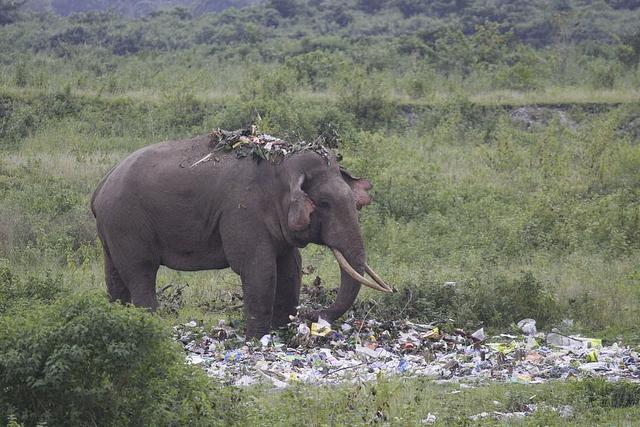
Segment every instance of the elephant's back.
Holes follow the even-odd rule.
[[[92,209],[96,218],[100,210],[108,209],[111,213],[118,205],[130,205],[157,200],[160,205],[164,201],[176,200],[186,202],[186,199],[196,197],[204,191],[210,191],[226,179],[222,176],[229,172],[236,174],[238,170],[238,159],[226,153],[214,152],[209,142],[209,138],[204,135],[185,140],[166,141],[144,147],[130,154],[117,165],[103,178],[95,192],[92,201]]]
[[[121,187],[135,188],[135,184],[156,182],[160,185],[158,181],[165,177],[171,180],[185,172],[193,163],[189,164],[190,160],[199,156],[204,157],[208,148],[207,137],[199,136],[191,139],[166,141],[143,147],[130,154],[122,160],[108,173],[100,184],[97,191],[116,191]]]
[[[158,172],[169,173],[179,173],[181,169],[187,169],[196,162],[198,158],[201,158],[212,152],[207,136],[198,136],[193,138],[184,140],[171,140],[158,143],[144,147],[132,153],[124,159],[114,168],[114,172],[136,175],[140,172],[147,174],[153,174]]]

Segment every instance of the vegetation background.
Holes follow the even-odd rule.
[[[194,319],[212,324],[221,318],[241,321],[237,307],[238,278],[229,272],[180,273],[162,269],[158,289],[168,287],[161,318],[104,303],[102,256],[88,202],[93,189],[105,172],[134,149],[162,140],[205,133],[216,127],[233,129],[261,120],[262,130],[291,138],[310,139],[327,130],[340,132],[345,166],[374,182],[375,203],[360,213],[370,263],[401,292],[383,297],[363,290],[356,310],[370,309],[377,318],[399,315],[422,321],[452,318],[458,326],[503,331],[525,316],[536,318],[541,329],[556,327],[633,344],[639,343],[640,291],[640,2],[635,0],[433,1],[405,0],[134,1],[0,0],[0,390],[0,423],[101,424],[179,424],[301,422],[300,411],[314,415],[317,424],[374,422],[377,411],[388,415],[388,422],[418,423],[451,389],[416,380],[381,380],[376,384],[330,390],[300,387],[283,393],[278,402],[265,390],[240,391],[212,383],[182,363],[169,339],[169,324]],[[587,409],[574,423],[638,416],[637,406],[620,411],[599,396],[612,394],[609,384],[539,386],[540,399],[583,402]],[[493,394],[508,394],[515,405],[531,390],[517,386],[487,386],[452,405],[444,420],[462,423]],[[338,269],[325,249],[311,246],[303,251],[306,266],[330,288],[338,281]],[[370,395],[380,396],[357,410],[343,405]],[[157,349],[149,358],[132,363],[147,348]],[[556,415],[542,412],[541,419],[553,423]],[[115,343],[105,348],[93,346],[94,341]],[[639,396],[622,385],[622,395]],[[115,407],[124,418],[112,418]]]

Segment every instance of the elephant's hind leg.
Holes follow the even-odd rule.
[[[114,299],[120,299],[125,302],[125,298],[114,298],[115,295],[122,295],[126,296],[126,302],[130,302],[137,307],[145,307],[154,312],[158,306],[157,296],[155,291],[157,271],[159,267],[159,261],[157,261],[150,256],[146,256],[150,251],[143,247],[132,245],[124,245],[120,244],[118,254],[111,253],[110,264],[114,267],[113,271],[117,272],[116,280],[107,283],[110,296]],[[142,256],[135,255],[142,253]]]
[[[105,278],[109,297],[112,302],[119,301],[123,303],[127,303],[131,302],[131,298],[130,293],[114,264],[106,247],[104,247],[104,258]]]
[[[158,302],[156,292],[156,277],[159,264],[149,261],[145,262],[132,262],[127,264],[126,267],[120,270],[123,278],[127,284],[131,297],[131,302],[138,307],[145,307],[154,312],[158,307]]]
[[[296,308],[299,304],[299,299],[302,271],[302,261],[298,248],[292,248],[277,259],[277,283],[272,324],[273,327],[280,327],[289,323],[289,315],[296,315]]]

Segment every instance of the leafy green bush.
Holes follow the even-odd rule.
[[[388,88],[381,81],[377,81],[369,76],[362,70],[356,70],[356,71],[343,76],[342,83],[338,97],[338,104],[341,109],[347,113],[354,115],[360,128],[366,128],[377,129],[387,127],[393,123],[397,118],[397,107],[395,101],[390,97]]]
[[[49,271],[39,274],[31,274],[23,279],[16,275],[9,266],[0,264],[0,315],[11,308],[21,305],[29,305],[33,303],[47,303],[51,302],[66,291],[63,286],[62,277],[60,274],[54,274]]]
[[[13,150],[19,148],[21,144],[21,140],[30,134],[39,119],[36,112],[31,106],[16,102],[10,99],[0,97],[0,150]]]
[[[503,68],[496,74],[496,85],[501,88],[519,90],[530,90],[540,88],[540,82],[539,77],[535,69],[525,64],[519,62],[511,66]]]
[[[285,59],[285,65],[295,71],[295,80],[302,84],[308,85],[314,90],[320,90],[327,89],[333,77],[340,69],[347,67],[347,62],[344,55],[329,52],[322,50],[316,50]]]
[[[164,106],[167,116],[163,122],[163,126],[174,132],[196,133],[202,127],[206,114],[204,103],[196,99],[191,91],[184,90],[167,97],[166,102]]]
[[[611,61],[606,61],[602,59],[594,60],[590,65],[590,70],[591,74],[590,83],[594,89],[611,89],[615,86],[616,79],[619,74],[620,66],[617,62]]]
[[[395,319],[399,317],[414,319],[427,322],[453,320],[456,325],[470,328],[482,325],[501,330],[524,318],[535,318],[541,328],[549,327],[562,317],[562,308],[553,295],[530,271],[522,272],[519,277],[507,277],[503,275],[492,275],[487,272],[479,272],[465,280],[458,282],[443,283],[426,282],[406,284],[402,288],[401,292],[376,298],[377,302],[369,301],[359,301],[354,309],[363,314],[371,311],[373,317],[381,319]]]
[[[110,303],[103,296],[88,294],[72,296],[51,304],[30,304],[13,313],[0,316],[0,413],[14,415],[19,421],[27,424],[46,423],[50,425],[163,425],[206,424],[213,414],[207,379],[201,371],[186,365],[180,352],[170,337],[169,329],[160,319],[141,310]]]
[[[612,382],[602,378],[592,378],[574,382],[571,387],[571,393],[576,401],[582,402],[586,402],[606,408],[624,408],[640,404],[640,384],[634,383],[627,381]]]
[[[481,322],[489,326],[503,328],[524,318],[534,318],[541,329],[551,325],[562,316],[561,308],[555,298],[539,280],[535,278],[531,271],[522,272],[521,277],[511,278],[499,276],[487,282],[487,278],[480,275],[464,284],[466,288],[462,293],[467,293],[466,298],[469,304],[469,311]]]

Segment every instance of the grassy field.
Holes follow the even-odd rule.
[[[605,334],[607,338],[633,333],[637,309],[638,194],[637,103],[609,105],[591,101],[587,106],[566,101],[548,108],[530,107],[524,122],[514,115],[515,107],[491,106],[464,101],[439,105],[413,105],[411,111],[393,103],[394,111],[379,113],[388,116],[389,128],[385,131],[344,126],[344,164],[373,181],[376,203],[360,215],[370,259],[396,286],[425,292],[425,299],[437,295],[439,285],[449,280],[469,284],[459,291],[475,300],[470,307],[447,306],[416,308],[414,314],[429,319],[429,309],[454,315],[463,323],[503,327],[532,311],[551,323],[563,316],[573,317],[584,332]],[[48,269],[65,276],[77,286],[102,288],[101,257],[88,204],[89,196],[101,176],[120,159],[141,146],[171,137],[187,137],[219,126],[231,127],[237,119],[228,113],[242,106],[242,100],[225,104],[190,98],[150,102],[138,100],[135,93],[109,99],[63,92],[45,94],[6,90],[3,100],[14,109],[6,127],[12,149],[2,158],[2,256],[21,273]],[[297,124],[301,134],[312,134],[317,122],[346,108],[337,97],[323,103],[304,97],[288,97],[289,105],[266,96],[261,100],[283,109],[280,121]],[[158,283],[189,283],[187,307],[226,288],[238,289],[238,279],[227,273],[177,273],[163,270]],[[515,307],[500,320],[495,312],[502,303],[490,297],[497,286],[518,290],[525,275],[535,282],[541,306]],[[317,266],[320,276],[329,283],[337,281],[337,269],[324,249],[312,247],[305,250],[305,263]],[[405,305],[400,297],[384,303]],[[265,123],[276,132],[282,123]],[[347,120],[348,110],[338,120]]]
[[[288,138],[312,138],[330,127],[340,133],[344,166],[373,182],[374,203],[359,214],[370,264],[400,292],[385,296],[363,289],[354,308],[379,318],[406,317],[422,322],[451,317],[459,327],[503,333],[524,317],[536,318],[540,330],[548,331],[568,319],[574,322],[570,331],[638,347],[640,340],[640,118],[640,48],[634,37],[618,36],[613,41],[553,39],[534,46],[518,40],[513,33],[487,23],[465,33],[440,30],[412,38],[411,31],[423,17],[397,15],[400,23],[364,40],[383,22],[383,12],[367,20],[361,5],[351,11],[354,21],[338,30],[343,38],[325,35],[333,29],[310,21],[328,19],[326,10],[305,12],[269,25],[270,9],[249,9],[191,20],[167,13],[131,22],[109,15],[83,15],[67,18],[30,18],[0,27],[0,50],[9,52],[0,59],[0,324],[7,332],[0,342],[0,424],[124,425],[107,405],[141,424],[330,425],[362,424],[417,425],[431,413],[440,425],[515,424],[556,425],[637,425],[640,391],[633,384],[592,381],[543,384],[477,384],[470,388],[413,378],[381,378],[374,384],[346,384],[334,387],[296,386],[283,391],[221,386],[185,364],[169,337],[171,325],[194,319],[209,325],[223,319],[242,323],[234,294],[240,291],[239,278],[229,271],[186,273],[161,268],[157,288],[183,289],[181,299],[155,316],[100,304],[105,298],[102,255],[88,201],[97,183],[110,168],[137,148],[159,141],[207,133],[215,128],[235,129],[261,120],[261,130]],[[303,251],[306,284],[319,276],[327,288],[338,287],[339,270],[327,249],[311,245]],[[523,420],[470,419],[481,412],[519,412],[532,403],[538,407]],[[83,328],[67,321],[83,314],[102,320]],[[242,22],[245,33],[236,42],[225,20]],[[93,347],[78,338],[87,336],[98,343],[117,342],[123,346]],[[155,360],[134,344],[139,341],[159,350]],[[43,410],[45,403],[68,410],[66,415]],[[252,23],[269,37],[253,39]],[[563,417],[556,409],[568,405],[574,409]],[[55,353],[63,367],[47,363]],[[70,342],[68,347],[53,338],[65,336]],[[92,375],[79,375],[79,365]]]
[[[547,109],[527,127],[512,117],[513,108],[456,104],[416,106],[413,126],[394,124],[396,130],[351,130],[343,145],[346,165],[374,182],[376,203],[360,214],[370,261],[400,292],[387,298],[366,290],[359,297],[359,307],[373,307],[373,316],[387,318],[405,307],[405,316],[424,321],[448,316],[464,327],[486,327],[497,332],[524,317],[535,317],[547,331],[564,318],[574,319],[574,332],[637,344],[639,305],[637,168],[640,158],[632,124],[638,105],[599,105],[592,100],[587,108],[575,105]],[[4,154],[0,167],[2,195],[2,265],[24,283],[45,283],[55,277],[55,285],[73,292],[89,289],[104,295],[101,255],[87,201],[96,183],[109,168],[134,149],[154,141],[197,133],[154,126],[184,107],[161,101],[147,104],[126,93],[115,99],[69,94],[21,94],[9,91],[8,100],[34,117],[25,136],[15,140],[16,148]],[[394,425],[417,424],[431,412],[444,424],[477,424],[468,418],[481,412],[512,411],[529,398],[542,407],[521,423],[633,423],[638,408],[611,408],[576,397],[562,397],[570,385],[554,383],[542,386],[488,385],[450,395],[458,386],[411,379],[391,380],[374,385],[344,386],[334,389],[301,386],[275,394],[259,388],[245,392],[225,390],[242,396],[234,407],[239,425],[272,423],[286,425],[309,419],[313,425],[385,422]],[[220,319],[242,320],[241,309],[230,309],[234,292],[240,291],[239,278],[230,272],[181,273],[162,268],[157,285],[186,286],[178,312],[165,311],[163,316],[170,324],[195,319],[214,324]],[[327,287],[336,287],[339,275],[329,251],[318,247],[304,249],[304,266],[314,266]],[[567,420],[543,405],[557,406],[559,401],[577,408]],[[212,128],[218,119],[205,113],[199,132]],[[32,112],[61,110],[60,116],[42,119]],[[204,112],[221,108],[211,101],[197,100]],[[317,105],[316,100],[296,98],[296,105]],[[454,292],[442,285],[450,280],[460,284]],[[557,110],[571,119],[561,123]],[[408,120],[403,112],[392,120]],[[308,284],[315,275],[303,279]]]

